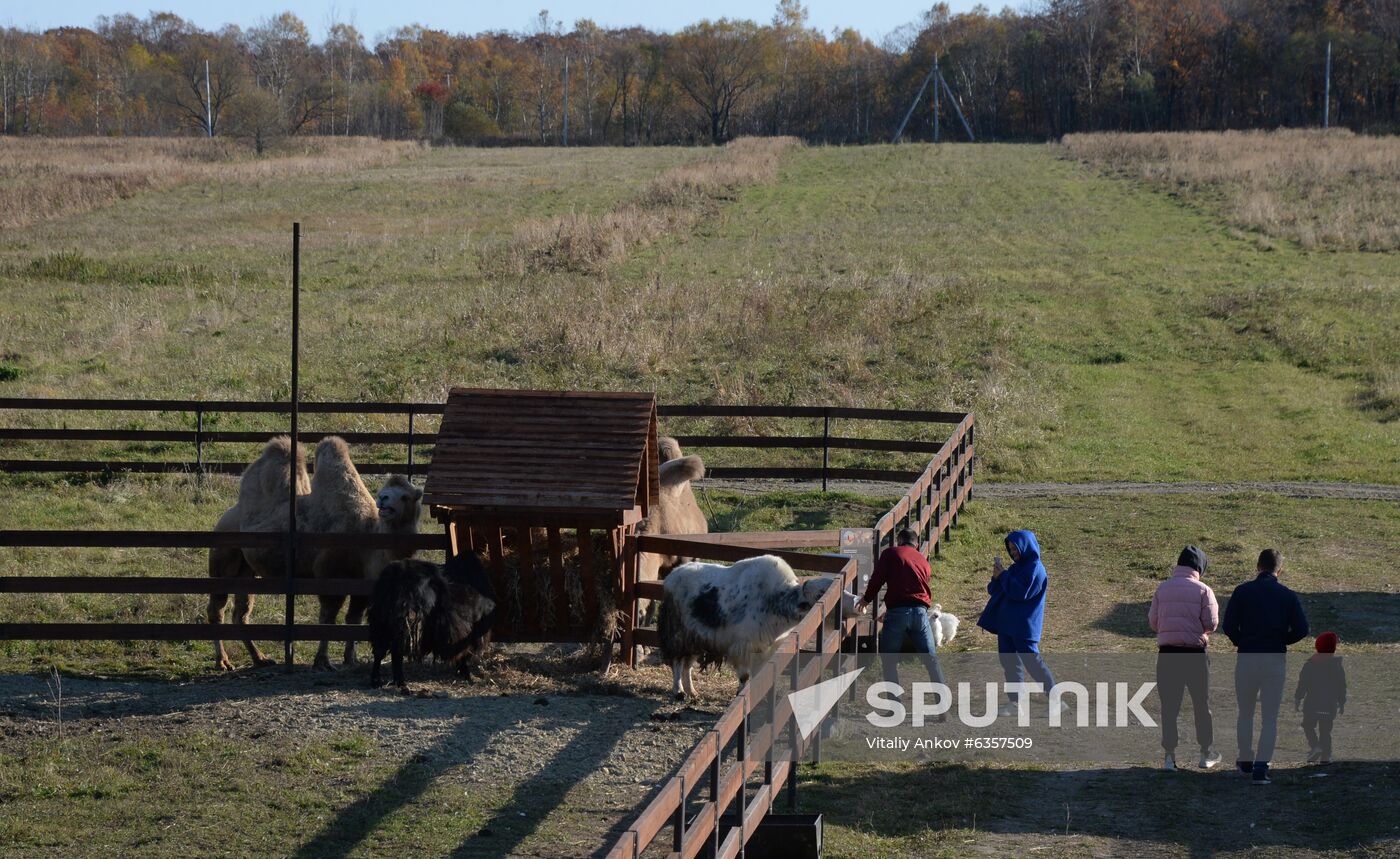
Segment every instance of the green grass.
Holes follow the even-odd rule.
[[[159,733],[131,736],[97,732],[42,742],[29,742],[0,755],[0,795],[7,810],[0,825],[0,855],[86,857],[137,855],[149,857],[339,855],[368,856],[411,846],[444,854],[469,841],[485,821],[511,802],[511,791],[465,782],[463,769],[431,760],[400,762],[376,753],[361,734],[311,741],[264,735],[256,740],[226,738],[207,728],[164,727]]]
[[[1375,801],[1400,789],[1400,768],[1392,763],[1335,764],[1328,779],[1308,782],[1298,770],[1276,773],[1269,795],[1228,773],[1189,770],[1168,774],[1141,767],[1076,770],[991,764],[927,766],[893,764],[827,763],[806,771],[800,794],[803,810],[822,812],[826,826],[826,855],[834,857],[915,857],[1014,856],[1255,857],[1285,855],[1293,857],[1390,856],[1400,838],[1400,815],[1392,803]],[[1367,814],[1338,813],[1349,807],[1369,809]]]
[[[440,150],[395,166],[149,193],[93,212],[10,231],[0,248],[0,311],[7,365],[22,372],[0,381],[1,394],[272,398],[286,395],[287,227],[296,218],[304,225],[303,395],[309,399],[440,398],[452,384],[658,390],[665,401],[816,403],[967,408],[977,411],[985,476],[998,479],[1324,479],[1390,482],[1400,471],[1400,431],[1392,401],[1400,359],[1389,322],[1400,282],[1396,255],[1358,252],[1310,253],[1283,241],[1268,251],[1213,219],[1152,190],[1064,160],[1051,146],[915,146],[800,149],[785,156],[779,183],[746,189],[694,232],[662,240],[601,274],[507,275],[489,265],[522,220],[611,207],[668,167],[699,156],[682,150]]]

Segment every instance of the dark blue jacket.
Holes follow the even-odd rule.
[[[1020,641],[1039,641],[1042,634],[1044,607],[1048,583],[1047,573],[1040,559],[1040,550],[1034,533],[1024,530],[1018,530],[1008,535],[1006,542],[1016,547],[1020,557],[999,576],[991,580],[988,585],[989,600],[978,621],[978,626],[995,634],[1009,636]]]
[[[1300,600],[1296,593],[1282,584],[1273,573],[1261,573],[1252,581],[1239,585],[1233,592],[1225,608],[1222,630],[1241,653],[1284,653],[1289,645],[1301,640],[1309,634],[1308,622]]]

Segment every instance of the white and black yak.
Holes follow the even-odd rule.
[[[404,689],[403,659],[406,655],[417,661],[430,654],[442,662],[454,663],[459,673],[470,680],[477,669],[474,658],[489,644],[489,634],[495,623],[497,603],[491,582],[478,556],[470,551],[449,558],[445,566],[418,560],[399,560],[384,567],[376,583],[368,614],[373,660],[370,682],[375,686],[381,685],[381,664],[386,654],[392,658],[393,683]]]
[[[678,700],[695,696],[692,672],[696,663],[729,663],[744,683],[753,669],[771,654],[777,641],[790,631],[819,599],[833,580],[819,576],[800,581],[785,560],[769,555],[739,561],[731,566],[705,563],[689,563],[676,567],[665,579],[659,619],[660,648],[663,658],[673,669],[673,692]]]

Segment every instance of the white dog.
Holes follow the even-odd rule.
[[[951,642],[956,635],[960,621],[958,617],[942,610],[941,604],[936,604],[928,610],[930,622],[934,635],[936,647],[943,647],[946,642]]]

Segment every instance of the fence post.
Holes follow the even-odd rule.
[[[686,829],[686,816],[687,786],[684,775],[677,775],[680,785],[680,795],[678,805],[673,818],[673,851],[679,854],[684,852],[684,848]]]
[[[797,790],[798,768],[801,760],[800,749],[801,738],[798,731],[795,713],[790,713],[787,726],[791,748],[791,761],[787,789],[787,799],[789,811],[795,811],[797,806]],[[801,652],[800,644],[793,653],[791,663],[791,683],[794,691],[798,688],[801,672],[800,656]],[[776,681],[774,685],[773,715],[776,716]],[[818,634],[819,638],[824,631],[824,627]],[[776,725],[774,735],[776,738]]]
[[[719,732],[715,730],[711,732],[715,743],[714,756],[709,768],[709,798],[714,807],[714,823],[710,849],[714,855],[718,855],[721,841],[720,836],[721,828],[721,809],[719,805],[719,797],[721,774],[721,764],[723,748]]]
[[[196,409],[196,469],[198,478],[202,480],[204,471],[203,464],[202,448],[203,438],[203,408]]]
[[[740,844],[743,845],[747,839],[745,823],[745,813],[747,806],[747,778],[749,717],[751,704],[747,683],[741,691],[743,701],[743,714],[737,734],[736,750],[739,778],[739,787],[737,797],[737,816],[740,833]]]
[[[407,457],[407,475],[410,479],[413,477],[414,463],[414,428],[415,414],[411,409],[408,414],[408,434]]]
[[[822,490],[824,494],[828,489],[829,457],[830,419],[830,407],[824,408],[823,427],[823,447],[822,470]]]

